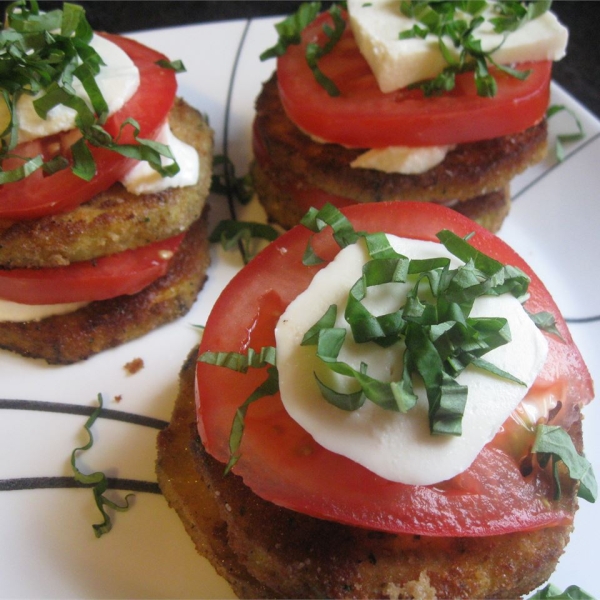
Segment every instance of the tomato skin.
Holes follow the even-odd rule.
[[[381,92],[368,64],[359,51],[349,25],[335,48],[319,61],[320,68],[339,88],[341,95],[333,98],[317,83],[305,60],[306,44],[317,39],[320,45],[324,45],[323,23],[332,23],[329,13],[324,13],[302,33],[302,44],[289,47],[284,55],[278,58],[277,75],[281,100],[290,119],[303,130],[325,140],[350,147],[371,148],[403,145],[410,146],[449,145],[477,141],[517,133],[543,120],[549,103],[551,62],[521,63],[519,70],[533,69],[528,78],[522,81],[491,68],[498,82],[498,94],[493,98],[485,98],[477,95],[472,72],[457,75],[455,89],[440,96],[425,97],[420,89],[404,89],[385,94]]]
[[[17,220],[37,218],[70,210],[90,199],[116,182],[131,168],[135,161],[105,149],[89,146],[96,162],[97,172],[91,181],[87,182],[73,174],[69,167],[49,176],[42,176],[40,169],[30,177],[0,187],[0,218]],[[140,137],[154,139],[166,119],[174,100],[177,85],[174,71],[159,66],[155,63],[166,56],[125,37],[103,33],[102,35],[125,51],[136,64],[140,72],[140,86],[131,99],[117,112],[108,119],[103,128],[114,137],[118,136],[121,125],[128,118],[134,118],[140,124]],[[35,156],[29,146],[39,144],[38,139],[16,147],[14,153],[29,156]],[[119,139],[121,143],[134,143],[133,130],[127,125]],[[65,132],[64,137],[72,137],[72,132]]]
[[[93,261],[84,261],[66,266],[49,268],[0,270],[0,298],[24,304],[38,305],[103,300],[126,294],[135,294],[166,273],[172,256],[177,250],[185,234],[180,234],[171,238],[153,243],[146,246],[99,258]]]
[[[562,500],[550,505],[551,480],[539,470],[524,478],[515,459],[492,444],[486,446],[469,470],[446,482],[431,486],[410,486],[387,481],[348,459],[323,449],[287,415],[278,395],[257,401],[247,412],[240,459],[234,470],[255,493],[271,502],[316,517],[389,532],[449,536],[491,535],[569,523],[574,505],[565,493]],[[274,327],[285,306],[307,287],[320,266],[303,267],[300,262],[311,232],[299,225],[271,244],[235,277],[218,300],[206,324],[200,351],[245,351],[275,344]],[[405,202],[353,206],[342,210],[357,230],[381,231],[433,241],[437,232],[447,227],[462,237],[474,231],[473,245],[504,263],[520,267],[532,277],[530,310],[546,309],[556,315],[565,343],[548,336],[550,352],[542,377],[564,378],[571,383],[570,398],[585,403],[593,397],[590,376],[549,293],[523,260],[499,239],[461,215],[439,205]],[[198,362],[196,379],[198,428],[207,451],[224,463],[229,459],[228,436],[236,409],[265,378],[264,370],[250,370],[245,374]],[[329,260],[339,251],[328,228],[312,239],[317,254]]]

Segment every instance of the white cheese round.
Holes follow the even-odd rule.
[[[428,406],[424,390],[415,383],[415,390],[419,397],[417,405],[405,414],[385,410],[368,401],[357,411],[346,412],[328,403],[321,395],[314,374],[327,384],[341,391],[352,391],[353,382],[330,371],[316,356],[316,346],[299,346],[304,334],[320,319],[331,304],[338,305],[338,326],[349,330],[339,358],[359,370],[361,361],[368,363],[368,374],[384,381],[400,380],[402,371],[403,343],[398,343],[389,348],[382,348],[372,343],[356,344],[343,315],[349,290],[360,277],[368,256],[363,242],[343,248],[334,260],[317,274],[309,287],[290,304],[278,322],[275,333],[281,398],[288,413],[325,448],[347,457],[386,479],[413,485],[430,485],[449,479],[467,469],[525,396],[528,388],[469,366],[456,380],[468,386],[468,399],[463,419],[461,436],[431,436],[429,431]],[[507,294],[499,297],[485,297],[476,301],[471,315],[501,317],[508,319],[512,336],[511,342],[486,354],[485,359],[531,386],[545,361],[548,343],[515,298]],[[385,284],[382,289],[370,288],[366,299],[372,314],[385,314],[402,306],[409,284]],[[394,250],[411,258],[451,257],[454,268],[460,264],[441,244],[388,236]],[[397,288],[393,297],[388,293],[390,285]]]
[[[123,50],[109,40],[100,36],[94,35],[90,44],[102,58],[105,64],[96,77],[96,81],[109,108],[109,114],[113,114],[122,108],[138,89],[140,81],[139,71],[133,62]],[[42,119],[36,112],[32,102],[43,92],[36,96],[22,95],[17,104],[17,114],[19,121],[19,143],[51,135],[75,128],[76,111],[61,104],[49,111],[46,119]],[[73,87],[77,94],[91,106],[88,96],[79,80],[74,77]],[[7,112],[7,107],[4,103],[0,103],[0,112]],[[5,122],[7,115],[0,115],[0,122]]]
[[[52,316],[66,314],[73,312],[86,305],[88,302],[79,302],[44,305],[31,305],[18,303],[6,300],[0,299],[0,322],[22,322],[37,321]]]
[[[171,177],[163,177],[145,161],[139,162],[120,180],[130,193],[139,194],[157,193],[168,188],[176,188],[194,185],[198,182],[200,169],[200,161],[198,153],[193,147],[175,137],[167,122],[158,136],[157,141],[168,145],[180,168],[179,172]],[[161,156],[163,166],[173,162]]]

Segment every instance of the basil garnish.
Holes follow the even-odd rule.
[[[297,45],[301,43],[301,32],[314,21],[320,12],[321,8],[321,2],[311,2],[309,3],[302,3],[296,12],[275,25],[279,38],[277,44],[263,52],[260,56],[261,61],[280,56],[284,54],[290,45]],[[347,24],[341,15],[341,9],[335,4],[330,7],[329,12],[334,22],[333,30],[328,24],[323,25],[323,30],[328,39],[324,46],[320,46],[315,42],[307,44],[305,53],[307,63],[316,80],[327,92],[331,96],[339,96],[339,91],[335,83],[324,74],[318,66],[318,61],[333,49],[341,37]]]
[[[497,94],[497,84],[488,67],[489,63],[513,77],[524,80],[530,74],[494,62],[491,56],[502,44],[490,51],[484,51],[474,32],[486,21],[481,14],[489,5],[493,6],[497,16],[488,19],[497,34],[504,34],[504,38],[530,20],[539,16],[550,9],[551,2],[545,1],[525,3],[516,1],[489,3],[485,0],[458,0],[450,2],[441,2],[433,0],[401,0],[400,9],[403,14],[416,20],[418,24],[411,29],[400,33],[398,39],[423,38],[430,34],[437,37],[440,51],[448,66],[435,78],[416,83],[408,87],[418,87],[428,96],[450,91],[455,88],[455,78],[458,73],[473,71],[478,95],[491,98]],[[446,44],[444,39],[449,39],[455,49],[460,51],[456,58]]]
[[[539,425],[536,428],[536,436],[531,452],[537,454],[539,464],[543,467],[551,463],[555,484],[555,499],[559,499],[561,494],[560,478],[558,472],[558,465],[561,461],[567,467],[571,479],[579,481],[578,496],[594,504],[598,494],[597,485],[591,463],[583,456],[578,454],[571,438],[565,430],[559,426]]]
[[[163,176],[172,176],[180,170],[167,145],[138,137],[140,126],[131,118],[122,125],[121,132],[126,125],[133,127],[136,144],[121,144],[118,139],[113,139],[102,127],[108,116],[108,107],[95,78],[103,64],[102,59],[90,45],[94,33],[82,7],[66,2],[62,8],[45,13],[40,11],[36,1],[19,0],[9,6],[6,17],[7,27],[0,32],[0,86],[2,98],[10,117],[9,123],[1,134],[0,163],[7,158],[18,157],[13,152],[18,143],[18,127],[16,106],[22,95],[40,96],[32,103],[38,115],[45,120],[49,111],[59,105],[70,107],[76,112],[75,126],[81,131],[82,138],[72,146],[73,163],[72,172],[88,182],[96,174],[96,165],[88,145],[100,147],[140,161],[147,161],[151,167]],[[41,155],[28,160],[21,167],[8,171],[0,170],[0,184],[19,181],[41,167],[48,174],[69,167],[69,161],[60,156],[45,161]],[[73,79],[79,80],[90,99],[91,107],[74,92]],[[176,61],[164,66],[179,71],[184,65]],[[162,167],[161,156],[174,161],[167,167]]]
[[[122,512],[128,510],[129,506],[129,498],[135,494],[127,494],[125,498],[125,505],[120,505],[105,497],[104,494],[108,488],[108,482],[106,476],[103,472],[96,472],[89,474],[85,474],[80,471],[76,464],[76,458],[78,454],[91,448],[94,442],[91,428],[98,417],[102,409],[103,403],[102,395],[98,393],[98,406],[92,413],[84,425],[84,427],[88,434],[88,442],[83,446],[74,449],[71,455],[71,466],[74,473],[74,477],[77,482],[85,485],[92,486],[93,495],[98,509],[103,517],[103,522],[98,524],[93,524],[94,533],[98,538],[112,529],[112,522],[110,516],[105,509],[105,506],[111,509]]]
[[[317,344],[317,355],[334,372],[355,379],[360,389],[349,398],[317,381],[326,400],[345,410],[350,406],[360,407],[365,398],[386,409],[404,412],[415,406],[417,398],[413,388],[413,378],[419,376],[424,383],[429,403],[430,430],[432,434],[460,435],[462,417],[467,399],[468,388],[457,383],[456,378],[469,364],[523,385],[520,381],[482,358],[489,351],[511,341],[507,320],[499,318],[473,318],[469,315],[476,299],[484,295],[497,295],[509,292],[518,297],[526,293],[529,279],[521,270],[503,265],[482,253],[450,231],[440,231],[437,236],[451,253],[466,262],[456,269],[450,269],[450,259],[412,260],[395,252],[384,234],[357,234],[347,220],[337,209],[327,205],[323,211],[311,211],[305,221],[314,230],[321,230],[326,222],[331,225],[340,245],[347,245],[348,240],[365,239],[370,258],[363,267],[363,275],[350,290],[344,316],[357,343],[373,342],[383,347],[405,340],[403,375],[401,381],[381,382],[369,377],[367,364],[357,370],[338,360],[347,330],[335,327],[335,307],[330,307],[325,315],[309,331],[303,341],[304,345]],[[405,304],[393,313],[374,317],[363,303],[369,287],[388,283],[412,283]]]
[[[229,440],[230,458],[225,469],[225,473],[229,472],[237,462],[241,456],[239,449],[243,435],[245,416],[250,405],[263,397],[273,395],[279,391],[278,374],[276,366],[276,350],[272,347],[263,347],[258,354],[251,348],[246,354],[231,352],[206,352],[199,356],[198,361],[228,368],[245,374],[249,368],[263,368],[267,366],[267,378],[254,391],[237,410],[233,421]]]

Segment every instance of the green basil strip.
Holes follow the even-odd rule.
[[[279,36],[276,45],[264,51],[260,56],[261,61],[280,56],[282,56],[290,45],[298,45],[301,41],[301,33],[307,26],[315,20],[321,9],[321,2],[306,2],[301,4],[296,12],[274,26]]]
[[[250,347],[246,353],[226,352],[204,352],[198,358],[199,362],[227,368],[245,374],[249,368],[262,368],[267,366],[267,379],[259,385],[237,410],[233,421],[229,439],[230,459],[225,469],[225,473],[229,472],[241,457],[239,450],[243,436],[245,416],[250,405],[261,398],[275,394],[279,391],[278,374],[276,366],[276,348],[270,346],[261,348],[258,353]]]
[[[316,345],[318,344],[320,331],[324,329],[331,329],[334,327],[337,316],[337,305],[332,303],[324,314],[305,334],[301,342],[300,346]]]
[[[88,434],[88,442],[83,446],[74,449],[71,455],[71,466],[73,470],[75,480],[79,483],[86,485],[91,486],[96,504],[103,517],[103,522],[98,524],[92,524],[96,537],[100,537],[112,529],[112,522],[110,516],[105,509],[105,507],[121,512],[126,511],[129,507],[129,498],[135,494],[128,494],[125,498],[125,505],[120,505],[105,497],[104,494],[108,488],[108,482],[104,473],[100,472],[96,472],[89,474],[85,474],[80,471],[76,464],[76,460],[78,453],[85,451],[91,448],[94,442],[91,428],[98,417],[102,409],[103,403],[102,395],[98,394],[98,406],[92,413],[84,425],[84,427]]]
[[[182,73],[186,72],[186,68],[182,61],[180,60],[169,61],[164,59],[160,59],[155,63],[159,66],[163,68],[175,71],[177,73]]]
[[[374,259],[366,263],[363,267],[363,275],[351,289],[349,294],[345,317],[351,328],[355,340],[360,343],[372,341],[384,347],[394,343],[397,339],[404,321],[400,311],[377,317],[373,316],[361,302],[366,298],[368,287],[386,283],[405,282],[408,270],[408,258],[397,255],[397,258]]]
[[[320,210],[313,208],[309,209],[302,219],[300,223],[315,233],[322,231],[326,226],[330,226],[333,231],[333,236],[341,249],[356,242],[361,235],[355,231],[353,226],[340,210],[327,202]]]
[[[334,22],[334,27],[333,31],[328,25],[324,25],[323,29],[328,39],[325,45],[322,47],[315,43],[308,43],[306,49],[306,61],[316,80],[327,92],[329,96],[335,97],[340,95],[340,91],[333,81],[324,74],[320,69],[318,65],[319,60],[333,49],[342,36],[346,26],[346,22],[341,16],[340,8],[335,4],[328,10]]]
[[[593,596],[589,594],[576,585],[569,586],[563,591],[557,586],[549,582],[547,585],[530,596],[529,596],[527,600],[596,600]]]
[[[73,165],[72,169],[74,174],[86,181],[90,181],[96,173],[96,167],[94,159],[88,146],[83,138],[81,138],[71,146]]]
[[[547,109],[546,117],[549,118],[561,112],[566,112],[571,116],[575,123],[577,131],[571,133],[561,134],[557,135],[556,144],[556,156],[558,161],[561,162],[564,160],[565,154],[564,144],[567,143],[579,141],[586,137],[582,124],[574,111],[565,105],[552,105]]]
[[[211,193],[219,194],[225,196],[230,200],[234,199],[238,201],[243,205],[249,204],[252,199],[254,191],[252,179],[250,174],[237,177],[235,171],[235,167],[232,161],[226,155],[216,155],[213,159],[213,174],[211,180]],[[223,172],[218,173],[219,170]]]
[[[250,222],[231,220],[221,220],[208,238],[211,243],[220,242],[224,250],[228,251],[237,247],[241,244],[243,248],[243,252],[244,262],[247,263],[255,254],[251,246],[253,240],[260,239],[265,240],[269,242],[275,240],[279,235],[278,231],[270,225],[254,222]]]
[[[229,473],[241,457],[239,450],[241,443],[245,426],[245,417],[249,407],[253,403],[262,398],[276,394],[279,390],[278,373],[276,366],[270,366],[267,370],[267,379],[260,385],[253,392],[237,410],[233,421],[229,440],[230,458],[225,469],[225,474]]]
[[[9,171],[0,171],[0,184],[3,184],[18,181],[26,177],[44,165],[43,157],[40,155],[28,160],[22,165]]]
[[[570,478],[579,482],[578,496],[590,502],[595,503],[598,493],[597,484],[591,464],[586,458],[578,453],[569,434],[559,426],[552,426],[541,424],[536,427],[536,436],[532,449],[532,453],[537,453],[542,465],[545,458],[551,457],[555,466],[558,461],[562,461],[568,469]],[[560,481],[554,470],[555,484],[555,499],[561,498]]]
[[[537,327],[541,330],[554,335],[558,337],[562,341],[564,341],[557,327],[555,316],[550,313],[546,311],[541,311],[537,313],[531,313],[526,311],[528,315],[532,320]]]
[[[276,366],[276,348],[267,346],[260,349],[258,353],[250,347],[246,353],[226,352],[204,352],[198,357],[198,361],[204,363],[223,367],[243,373],[246,373],[249,368],[262,368],[267,365]]]
[[[310,208],[301,220],[301,224],[316,233],[321,231],[327,226],[332,227],[334,239],[341,249],[356,242],[361,234],[357,233],[349,220],[344,216],[340,210],[327,202],[319,211],[315,208]],[[323,262],[321,258],[317,256],[313,249],[310,240],[303,256],[303,264],[306,266],[314,265]]]

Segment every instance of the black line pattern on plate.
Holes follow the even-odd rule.
[[[95,484],[83,484],[68,476],[54,476],[50,477],[36,477],[14,478],[0,480],[0,491],[10,491],[40,489],[88,488],[93,488]],[[112,490],[121,490],[135,492],[141,492],[157,494],[161,494],[161,491],[157,483],[153,482],[124,478],[115,478],[107,477],[108,488]]]
[[[565,156],[561,162],[556,162],[548,168],[512,197],[513,202],[516,200],[545,178],[556,169],[572,159],[578,154],[599,139],[600,139],[600,132],[598,132],[586,140],[571,152]],[[565,317],[565,321],[569,324],[586,324],[600,321],[600,315],[593,315],[586,317]]]
[[[600,132],[598,132],[590,138],[586,140],[574,150],[565,156],[562,162],[556,162],[548,168],[543,171],[540,175],[533,180],[526,186],[513,196],[512,199],[514,201],[531,189],[534,186],[555,170],[570,160],[598,139],[600,138]]]
[[[231,104],[236,73],[244,44],[251,24],[251,18],[246,23],[240,39],[234,59],[230,76],[226,99],[225,110],[225,115],[223,129],[223,146],[222,148],[223,156],[226,160],[224,173],[226,182],[227,192],[228,208],[230,213],[231,219],[237,220],[237,212],[235,208],[235,199],[233,194],[235,174],[232,170],[232,164],[229,159],[229,129],[231,109]],[[243,257],[244,253],[240,242],[238,246]]]
[[[97,407],[91,406],[83,406],[66,403],[29,400],[9,399],[0,399],[0,409],[24,410],[59,413],[87,416],[90,416]],[[111,409],[102,408],[98,417],[157,429],[163,429],[168,425],[167,421],[142,415]]]

